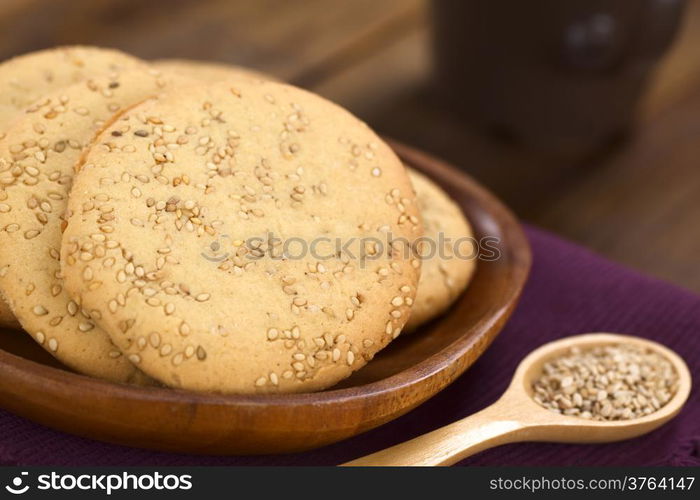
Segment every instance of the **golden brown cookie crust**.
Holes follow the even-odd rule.
[[[77,175],[70,199],[68,224],[62,244],[63,271],[68,292],[88,310],[98,310],[99,322],[129,359],[151,376],[170,386],[231,393],[312,391],[329,387],[358,369],[400,333],[414,303],[420,260],[402,251],[380,253],[375,241],[362,246],[375,260],[351,258],[344,249],[337,255],[333,241],[393,235],[411,241],[422,233],[410,182],[398,158],[376,135],[349,113],[313,94],[276,82],[238,82],[178,89],[128,111],[98,138]],[[310,243],[320,236],[331,239],[318,245],[315,256],[279,259],[280,245],[269,238],[268,231],[285,243],[293,237]],[[252,245],[246,239],[265,236]],[[115,218],[105,219],[102,213],[114,213]]]

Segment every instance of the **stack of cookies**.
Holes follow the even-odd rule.
[[[366,364],[393,339],[442,313],[465,290],[474,268],[474,259],[455,258],[453,245],[422,259],[417,240],[472,242],[470,227],[459,209],[440,188],[419,173],[408,171],[388,146],[363,123],[343,109],[311,93],[244,69],[179,61],[148,63],[114,50],[72,46],[29,54],[0,64],[0,290],[3,300],[0,317],[5,325],[19,325],[52,355],[77,372],[112,381],[226,393],[300,392],[327,389]],[[471,255],[471,249],[459,249],[460,255]]]

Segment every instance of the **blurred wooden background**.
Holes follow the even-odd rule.
[[[430,24],[426,0],[0,0],[0,55],[2,59],[28,51],[61,44],[81,43],[117,47],[145,58],[176,57],[216,60],[253,67],[317,92],[349,108],[382,133],[404,141],[456,163],[493,189],[525,220],[543,226],[617,260],[700,292],[700,65],[700,0],[690,0],[680,35],[658,71],[642,104],[634,132],[626,141],[590,158],[575,160],[524,149],[489,138],[464,123],[435,98],[430,89]]]

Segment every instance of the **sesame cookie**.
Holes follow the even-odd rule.
[[[145,377],[114,347],[107,335],[96,327],[94,320],[99,311],[82,309],[65,293],[60,272],[59,255],[64,213],[76,163],[84,148],[117,113],[161,91],[169,82],[154,70],[140,69],[90,79],[63,89],[38,100],[15,121],[0,142],[0,290],[23,327],[41,345],[65,364],[79,372],[116,381],[139,381]]]
[[[204,81],[213,82],[232,79],[261,80],[276,81],[277,79],[269,75],[248,68],[220,63],[181,59],[165,59],[152,62],[153,66],[163,71],[191,77]]]
[[[72,46],[48,49],[19,56],[3,62],[0,66],[0,133],[13,118],[36,100],[50,93],[100,74],[107,74],[144,66],[143,61],[116,50],[84,46]]]
[[[3,135],[4,129],[36,99],[48,93],[97,75],[119,71],[125,68],[132,68],[143,66],[143,62],[131,56],[115,50],[92,47],[73,46],[57,48],[30,53],[0,63],[0,139]],[[21,328],[8,305],[0,299],[0,326],[8,328]]]
[[[425,229],[425,241],[433,242],[422,247],[423,262],[417,295],[411,316],[406,326],[407,331],[414,330],[424,323],[443,313],[459,296],[467,286],[474,271],[476,261],[474,253],[475,247],[471,227],[459,206],[450,198],[448,194],[428,178],[409,167],[408,172],[416,193],[417,203],[422,216]]]
[[[411,311],[421,260],[405,250],[397,239],[412,241],[423,232],[410,182],[397,156],[364,124],[339,107],[303,90],[274,82],[240,82],[176,89],[129,110],[100,136],[84,158],[69,200],[68,222],[62,245],[62,269],[68,293],[94,315],[124,354],[143,371],[167,385],[194,390],[236,393],[312,391],[329,387],[361,367],[400,333]],[[394,245],[379,246],[390,238]]]

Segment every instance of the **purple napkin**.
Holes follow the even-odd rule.
[[[420,407],[396,421],[352,439],[318,450],[297,455],[254,457],[210,457],[159,453],[105,444],[56,432],[0,410],[0,465],[153,465],[335,465],[411,438],[473,413],[494,402],[506,387],[518,362],[531,350],[548,341],[572,334],[601,331],[627,333],[653,339],[675,350],[685,358],[696,381],[700,381],[700,297],[670,284],[631,271],[535,228],[527,228],[534,255],[534,266],[520,305],[505,329],[478,362],[450,387]],[[700,399],[695,388],[685,408],[677,418],[653,433],[630,441],[603,445],[569,445],[533,443],[508,445],[483,452],[464,461],[460,465],[700,465]]]

